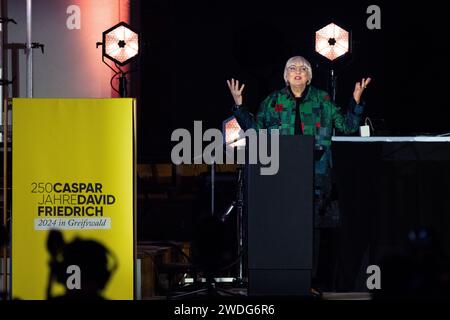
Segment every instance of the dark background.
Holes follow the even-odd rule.
[[[328,90],[328,63],[314,52],[314,32],[333,21],[352,32],[352,54],[340,61],[337,67],[338,73],[337,103],[345,109],[351,96],[355,82],[368,75],[374,79],[363,97],[367,104],[365,115],[373,119],[384,119],[385,134],[395,135],[438,134],[450,132],[445,115],[448,104],[449,49],[447,31],[448,12],[441,3],[398,1],[394,2],[306,1],[276,1],[261,3],[246,1],[193,1],[156,0],[139,2],[134,20],[139,22],[143,37],[143,52],[139,60],[139,153],[141,162],[170,162],[170,151],[174,144],[170,140],[171,132],[178,127],[193,130],[193,120],[202,120],[204,129],[211,127],[221,128],[222,121],[229,116],[233,101],[225,81],[232,77],[245,81],[244,102],[255,113],[260,102],[272,91],[283,87],[283,70],[286,60],[293,55],[304,55],[313,65],[313,85]],[[381,30],[369,30],[366,26],[367,6],[377,4],[381,10]]]
[[[332,21],[352,32],[352,53],[337,62],[337,104],[345,110],[354,88],[355,82],[369,76],[373,79],[363,97],[366,102],[365,117],[371,117],[378,135],[408,136],[413,135],[437,135],[450,132],[448,121],[449,61],[450,53],[447,22],[450,16],[443,3],[398,1],[294,1],[280,0],[268,2],[244,1],[195,1],[153,0],[139,2],[134,19],[142,33],[144,44],[138,63],[139,76],[138,95],[138,160],[142,163],[171,163],[170,154],[174,143],[169,139],[174,129],[183,128],[193,131],[193,121],[202,119],[204,128],[221,128],[223,120],[230,116],[233,100],[225,81],[233,77],[245,82],[244,102],[254,114],[260,103],[268,94],[284,86],[283,73],[286,60],[295,55],[303,55],[313,66],[313,86],[329,91],[329,64],[314,52],[314,33]],[[338,260],[339,278],[346,292],[356,289],[351,285],[358,274],[362,275],[360,285],[365,287],[365,264],[372,264],[392,249],[402,252],[407,241],[406,232],[412,228],[427,225],[441,234],[448,252],[448,220],[445,214],[450,205],[444,200],[447,187],[447,156],[421,162],[418,157],[385,159],[385,154],[374,143],[359,149],[352,145],[336,153],[338,189],[344,227],[339,230],[345,236],[336,243],[336,233],[323,236],[326,252],[322,257],[330,268],[322,271],[331,277],[334,259]],[[200,215],[208,211],[210,197],[207,171],[187,187],[194,196],[192,201],[170,198],[166,201],[146,201],[140,207],[139,239],[164,239],[189,240],[199,233],[195,229]],[[229,173],[228,181],[216,184],[217,204],[215,212],[221,214],[234,198],[236,177]],[[373,4],[381,8],[381,30],[369,30],[366,25],[369,15],[365,10]],[[231,255],[234,251],[235,214],[231,216],[226,229]],[[342,147],[342,143],[333,143],[334,149]]]

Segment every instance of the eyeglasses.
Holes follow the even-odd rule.
[[[309,69],[305,66],[299,66],[299,67],[292,65],[287,68],[289,72],[292,72],[293,73],[297,71],[301,73],[306,73],[308,70]]]

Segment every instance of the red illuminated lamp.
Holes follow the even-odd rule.
[[[344,55],[349,52],[350,44],[350,36],[349,32],[344,29],[333,23],[331,23],[319,30],[315,34],[315,51],[317,52],[331,61],[332,61]]]
[[[244,137],[242,134],[243,132],[235,117],[233,116],[224,121],[223,124],[224,139],[226,140],[224,142],[227,147],[235,148],[233,147],[241,148],[245,147],[246,143],[245,135]]]
[[[331,88],[331,92],[333,101],[336,101],[336,78],[335,69],[338,65],[334,61],[350,52],[351,47],[350,43],[351,39],[350,32],[340,27],[334,23],[331,23],[315,32],[315,51],[324,57],[330,62]]]
[[[130,26],[124,22],[120,22],[120,23],[103,32],[102,40],[103,42],[103,56],[104,56],[118,64],[118,65],[123,66],[131,61],[130,60],[137,56],[139,52],[139,34]]]
[[[131,26],[124,22],[121,22],[102,33],[102,42],[97,42],[96,47],[102,45],[102,60],[114,73],[114,74],[110,81],[112,89],[118,93],[122,97],[128,97],[127,86],[127,80],[126,75],[132,71],[126,71],[121,68],[127,64],[139,54],[139,33],[132,28]],[[119,80],[119,91],[112,85],[114,79],[118,75],[120,75]],[[105,61],[105,57],[114,62],[116,69],[115,69]]]

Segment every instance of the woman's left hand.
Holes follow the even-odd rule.
[[[355,88],[353,94],[354,99],[358,105],[360,102],[360,100],[363,92],[367,87],[371,80],[371,78],[364,79],[364,77],[361,82],[358,82],[355,84]]]

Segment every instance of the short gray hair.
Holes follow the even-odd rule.
[[[293,56],[295,57],[291,57],[286,63],[284,71],[284,78],[286,85],[289,85],[287,78],[288,72],[288,66],[292,65],[295,62],[299,62],[304,65],[307,69],[308,84],[310,84],[312,79],[312,69],[311,65],[308,60],[301,56]]]

